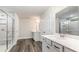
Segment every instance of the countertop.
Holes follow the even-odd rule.
[[[67,37],[61,37],[58,35],[42,35],[42,36],[47,38],[51,40],[60,44],[71,49],[75,51],[78,51],[79,53],[79,40],[78,39],[74,39]]]

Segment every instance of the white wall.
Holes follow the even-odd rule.
[[[27,19],[20,19],[20,23],[19,21],[20,25],[19,23],[20,26],[19,31],[20,29],[19,36],[21,38],[32,38],[32,34],[31,34],[33,27],[32,25],[35,25],[31,23],[34,21]]]
[[[36,24],[36,18],[35,20],[32,16],[31,18],[21,19],[20,18],[19,27],[20,25],[19,30],[19,39],[28,38],[32,38],[32,32],[36,32],[36,28],[37,30],[39,29],[35,26],[39,26],[40,25]]]
[[[40,20],[40,30],[41,34],[40,35],[48,35],[52,35],[56,33],[56,13],[60,11],[65,8],[67,7],[65,6],[54,6],[52,7],[51,7],[42,14]],[[40,37],[42,41],[42,37],[40,36]]]
[[[15,44],[16,42],[19,38],[19,18],[17,14],[15,12],[14,17],[14,38]]]
[[[52,34],[52,32],[50,32],[50,18],[51,8],[49,8],[45,13],[41,15],[40,26],[40,30],[41,34]]]
[[[40,17],[40,32],[41,32],[40,36],[41,40],[39,41],[42,41],[42,39],[41,35],[52,35],[56,33],[56,13],[60,11],[65,8],[67,7],[65,6],[54,6],[52,7],[51,7],[43,13]]]
[[[45,34],[52,34],[56,33],[56,29],[55,18],[55,14],[66,7],[63,6],[61,7],[50,7],[45,13],[40,16],[41,20],[40,21],[40,31],[39,29],[39,24],[36,25],[36,20],[33,18],[19,19],[19,39],[28,38],[32,38],[32,32],[41,31],[39,32],[45,32]],[[16,27],[17,27],[17,26],[16,25]],[[36,28],[36,26],[37,26],[37,27]]]
[[[51,7],[43,14],[42,14],[40,22],[40,30],[42,34],[52,34],[56,33],[56,20],[55,16],[56,18],[56,13],[60,11],[65,8],[67,7],[65,6],[53,6],[55,7]],[[44,32],[46,33],[43,33]]]

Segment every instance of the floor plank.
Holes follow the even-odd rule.
[[[40,41],[36,41],[36,42],[32,39],[22,39],[18,40],[16,45],[14,46],[13,47],[9,52],[42,52],[42,43]]]

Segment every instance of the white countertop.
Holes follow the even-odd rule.
[[[79,51],[79,40],[78,39],[74,39],[67,37],[61,37],[58,35],[42,35],[42,36],[47,38],[51,40],[60,44],[71,49],[75,51]]]

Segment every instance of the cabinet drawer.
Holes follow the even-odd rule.
[[[45,40],[47,44],[51,46],[52,45],[52,41],[50,39],[46,38],[45,39],[47,40]]]
[[[63,46],[55,42],[54,43],[53,48],[58,52],[62,52],[63,50]]]
[[[50,45],[46,44],[44,50],[42,51],[47,52],[57,52],[54,48],[53,49]]]
[[[73,50],[66,47],[64,47],[64,52],[76,52],[74,51]]]
[[[50,45],[49,45],[45,42],[43,42],[42,45],[42,51],[45,52],[51,52],[51,48]]]
[[[42,51],[45,52],[56,52],[56,50],[50,45],[45,41],[47,39],[43,39],[45,40],[41,42],[43,42],[42,45]]]

